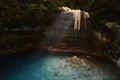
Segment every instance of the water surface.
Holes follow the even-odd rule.
[[[41,50],[30,50],[32,51],[27,51],[16,54],[18,55],[1,56],[0,61],[0,80],[120,80],[120,69],[114,64],[110,61],[106,59],[96,57],[85,55],[79,55],[74,53],[52,52]],[[79,59],[79,61],[75,61],[75,62],[71,60],[73,56],[77,56]]]

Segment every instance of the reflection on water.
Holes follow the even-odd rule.
[[[0,80],[120,80],[120,76],[119,78],[120,73],[119,68],[108,60],[104,59],[101,59],[103,60],[94,57],[83,55],[77,55],[68,53],[64,54],[62,52],[56,53],[44,51],[39,50],[37,51],[26,52],[19,54],[21,55],[11,56],[5,56],[0,59],[1,67],[0,71],[1,75],[0,76]]]

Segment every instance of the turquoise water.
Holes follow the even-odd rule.
[[[40,50],[35,50],[31,51],[28,51],[20,53],[17,55],[1,56],[0,61],[1,66],[0,67],[0,80],[120,80],[120,69],[114,64],[110,61],[106,59],[85,55],[80,55],[72,53],[55,52],[51,52]],[[77,61],[73,61],[71,60],[73,56],[78,56],[76,57],[80,59]]]

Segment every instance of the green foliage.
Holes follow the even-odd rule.
[[[0,1],[0,18],[1,16],[0,20],[2,24],[1,28],[2,26],[2,28],[6,27],[11,28],[17,27],[21,26],[19,27],[25,26],[25,25],[34,27],[42,25],[46,25],[46,23],[49,24],[49,23],[56,15],[59,11],[59,7],[63,5],[63,2],[62,1],[58,2],[57,0],[35,0],[37,1],[31,0],[25,0],[27,1],[20,0],[22,1],[18,0],[7,0],[3,1],[4,0]]]
[[[91,0],[0,0],[0,12],[1,10],[0,15],[1,19],[0,20],[4,23],[2,24],[9,23],[13,23],[15,21],[19,22],[15,25],[19,25],[17,24],[19,23],[23,25],[29,25],[27,24],[32,25],[32,23],[34,27],[35,23],[37,25],[43,24],[45,23],[46,25],[46,21],[48,24],[50,20],[51,22],[51,20],[59,10],[59,7],[62,6],[67,6],[71,8],[79,9],[87,11],[89,11],[91,16],[92,20],[96,19],[101,21],[98,21],[98,22],[102,21],[104,19],[100,19],[100,18],[96,16],[102,15],[104,11],[112,9],[113,10],[120,11],[120,1],[118,0],[104,0],[100,1],[96,0],[89,1]],[[13,26],[12,24],[11,26]],[[50,14],[52,15],[49,15]],[[33,22],[34,21],[36,22]]]

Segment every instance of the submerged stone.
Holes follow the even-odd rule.
[[[59,76],[59,73],[58,72],[54,72],[54,76]]]

